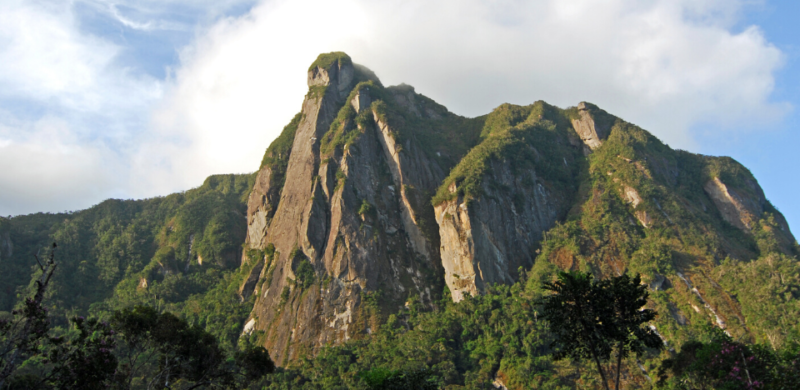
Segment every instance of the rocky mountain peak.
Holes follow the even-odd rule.
[[[571,120],[573,127],[583,143],[591,150],[597,149],[608,136],[613,125],[613,121],[607,113],[593,104],[585,102],[580,102],[577,107],[578,117]]]
[[[308,71],[308,78],[307,83],[309,87],[324,87],[333,86],[339,98],[345,98],[352,87],[355,74],[355,70],[352,61],[348,55],[342,52],[333,52],[319,55],[317,59],[310,67]]]
[[[658,285],[679,285],[679,279],[664,282],[676,268],[643,267],[632,249],[651,239],[661,258],[682,259],[689,253],[704,253],[702,259],[732,257],[751,259],[761,247],[791,253],[797,247],[782,216],[769,204],[754,179],[735,161],[674,151],[643,130],[585,101],[564,110],[541,101],[525,106],[506,104],[479,118],[462,118],[406,85],[384,87],[371,71],[354,63],[344,52],[321,54],[308,70],[309,92],[299,113],[267,151],[249,199],[246,253],[261,253],[241,288],[242,296],[257,296],[246,331],[258,333],[278,365],[318,352],[323,346],[365,337],[412,298],[431,306],[447,293],[455,302],[482,293],[495,284],[512,284],[534,265],[545,263],[564,269],[593,269],[600,275],[646,270],[645,281],[659,280]],[[684,248],[679,240],[661,240],[660,236],[697,234],[684,228],[703,230],[710,241],[703,246]],[[776,244],[756,244],[757,238],[772,233]],[[605,225],[615,226],[613,235],[603,231]],[[243,265],[254,260],[243,255]]]

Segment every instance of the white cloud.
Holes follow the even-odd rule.
[[[119,162],[103,144],[79,142],[69,128],[69,124],[58,118],[47,117],[38,120],[25,129],[27,136],[18,141],[7,139],[0,141],[0,183],[2,190],[0,211],[3,215],[22,212],[75,210],[87,207],[86,200],[89,199],[96,203],[99,195],[111,196],[116,195],[111,189],[116,186],[115,168],[120,169]],[[11,129],[0,127],[0,135]],[[22,130],[17,126],[14,131]]]
[[[352,38],[370,32],[355,23],[344,23],[329,16],[343,13],[357,20],[367,18],[354,3],[318,2],[313,13],[307,13],[307,4],[300,2],[284,2],[265,5],[244,18],[224,20],[213,27],[207,34],[181,53],[182,66],[176,73],[163,105],[154,116],[154,125],[164,137],[178,138],[189,143],[187,148],[172,150],[178,157],[171,159],[171,171],[163,174],[179,178],[184,184],[197,183],[210,173],[249,172],[256,169],[268,144],[300,109],[306,89],[306,69],[321,51],[331,51],[330,47],[351,42]],[[318,39],[322,30],[336,31],[330,38]],[[291,20],[314,28],[292,27]],[[149,149],[164,149],[163,142]]]
[[[0,83],[4,86],[2,94],[41,100],[53,98],[60,98],[72,108],[97,105],[93,91],[96,87],[96,74],[117,54],[118,48],[92,37],[82,36],[75,31],[68,4],[48,3],[35,3],[12,0],[0,4],[0,42],[4,43],[0,48]]]
[[[115,0],[76,0],[83,4],[93,6],[95,10],[106,13],[122,25],[131,29],[151,32],[159,30],[170,30],[189,31],[205,26],[205,22],[212,22],[230,10],[248,9],[259,0]]]
[[[503,102],[529,104],[540,98],[563,107],[587,100],[647,129],[676,147],[693,148],[691,127],[703,123],[740,126],[743,121],[776,120],[789,108],[785,104],[769,102],[774,82],[773,74],[782,64],[782,53],[766,41],[757,27],[749,27],[740,32],[731,32],[741,8],[740,2],[715,0],[701,1],[650,0],[570,1],[557,0],[533,2],[460,0],[456,1],[346,1],[297,0],[265,2],[246,17],[221,21],[183,52],[182,62],[157,118],[160,131],[178,131],[193,143],[178,169],[196,182],[208,173],[254,170],[267,144],[299,108],[305,92],[305,69],[318,53],[341,49],[379,74],[386,85],[406,82],[460,114],[470,116],[482,115]]]
[[[744,1],[708,0],[546,0],[533,2],[512,0],[375,1],[267,0],[241,17],[218,19],[208,27],[199,27],[195,42],[180,50],[180,61],[164,83],[133,74],[110,61],[122,50],[105,39],[81,34],[67,4],[13,2],[0,4],[0,40],[11,39],[12,45],[0,45],[0,84],[10,95],[59,103],[55,106],[63,112],[87,112],[80,117],[60,112],[53,114],[67,134],[55,138],[82,156],[71,165],[60,166],[52,188],[86,177],[104,177],[93,196],[74,194],[84,207],[111,193],[138,197],[162,194],[195,186],[211,173],[247,172],[255,170],[267,145],[300,108],[305,91],[306,68],[319,53],[343,49],[357,62],[372,68],[387,86],[404,82],[462,115],[482,115],[502,103],[528,104],[540,99],[564,107],[588,100],[655,133],[674,147],[693,148],[692,128],[705,123],[735,127],[780,118],[790,106],[770,100],[776,71],[782,64],[783,54],[766,40],[757,26],[736,30]],[[173,22],[159,14],[183,1],[137,3],[138,8],[112,0],[95,0],[101,6],[128,7],[117,18],[135,28],[157,30]],[[21,144],[33,151],[38,144],[35,137],[22,140],[0,126],[0,154]],[[0,125],[45,135],[41,118],[15,125],[0,111]],[[0,176],[0,188],[27,175]],[[94,117],[100,117],[105,138],[83,128],[98,129]],[[9,201],[0,193],[0,214]],[[101,172],[91,169],[95,161],[103,161]],[[58,164],[45,158],[39,165]],[[237,6],[235,0],[218,9]]]
[[[36,2],[11,0],[0,4],[0,140],[0,214],[10,214],[83,208],[110,196],[124,196],[128,188],[121,188],[119,179],[126,177],[126,153],[136,146],[151,106],[161,95],[160,82],[149,77],[135,75],[112,62],[122,49],[102,38],[82,33],[69,2],[41,1]]]

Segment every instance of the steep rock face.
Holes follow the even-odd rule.
[[[242,264],[251,270],[241,287],[242,298],[254,293],[257,300],[243,332],[255,332],[279,365],[319,352],[320,348],[364,336],[415,295],[426,305],[435,301],[446,284],[454,301],[483,292],[490,284],[516,282],[519,268],[539,272],[548,263],[563,269],[591,269],[599,277],[639,271],[652,289],[664,292],[661,312],[672,314],[659,327],[692,326],[709,318],[721,328],[747,322],[738,305],[713,276],[713,266],[728,257],[748,261],[773,249],[790,255],[798,249],[782,215],[769,204],[754,179],[736,162],[669,149],[648,133],[586,102],[563,110],[540,101],[529,106],[502,105],[486,116],[471,119],[458,117],[405,85],[384,88],[371,71],[352,63],[342,52],[321,56],[308,71],[309,92],[300,112],[266,154],[248,202],[248,234]],[[725,228],[727,222],[740,229]]]
[[[704,189],[715,205],[720,212],[724,220],[743,230],[750,231],[755,223],[757,222],[764,210],[765,199],[763,193],[759,187],[755,197],[750,198],[741,196],[735,191],[727,187],[718,177],[716,177],[706,182]]]
[[[249,244],[255,248],[274,247],[274,254],[259,272],[258,283],[251,283],[257,266],[245,286],[258,294],[248,331],[262,331],[264,344],[278,365],[314,352],[326,344],[337,344],[369,332],[379,319],[382,308],[397,310],[409,296],[418,295],[424,300],[431,301],[439,260],[435,247],[420,227],[419,201],[414,192],[418,189],[434,189],[444,175],[435,163],[431,162],[409,142],[401,149],[389,134],[391,125],[373,110],[370,87],[383,90],[377,82],[353,85],[365,78],[345,57],[326,67],[313,67],[309,72],[309,94],[305,101],[286,169],[287,180],[281,189],[274,217],[266,224],[250,223]],[[270,191],[258,181],[250,200],[253,210],[267,210],[264,194]],[[266,180],[268,174],[263,169],[258,175]],[[373,304],[365,305],[364,298],[369,298]]]
[[[352,66],[336,62],[326,69],[315,68],[309,72],[308,87],[331,87],[332,93],[309,94],[304,101],[302,110],[303,118],[300,122],[292,146],[292,152],[289,158],[287,172],[289,178],[283,187],[275,215],[261,241],[274,244],[276,258],[270,266],[272,272],[265,275],[267,287],[258,298],[253,314],[255,329],[268,332],[266,344],[275,360],[281,362],[289,339],[294,339],[298,317],[313,317],[314,313],[307,306],[313,306],[319,295],[318,291],[312,290],[301,299],[294,298],[286,303],[288,293],[283,293],[284,288],[291,289],[290,282],[297,280],[294,273],[298,265],[298,247],[302,246],[311,260],[316,263],[325,232],[319,232],[319,226],[326,218],[319,206],[325,199],[317,199],[320,192],[320,179],[315,177],[319,166],[319,140],[334,119],[340,102],[340,85],[352,82]],[[319,332],[319,324],[313,327],[304,322],[302,331]],[[344,286],[334,283],[333,288],[337,293]],[[340,65],[348,69],[341,72]],[[323,337],[323,343],[329,340]]]
[[[778,245],[784,253],[791,253],[793,245],[796,241],[789,228],[788,224],[782,214],[773,209],[767,200],[761,188],[753,179],[745,177],[740,179],[741,183],[738,187],[724,183],[720,178],[716,176],[706,182],[703,188],[705,192],[711,200],[723,219],[727,222],[747,233],[751,233],[756,230],[773,229],[769,226],[761,223],[766,213],[772,216],[777,229],[775,237]]]
[[[442,170],[434,163],[427,159],[419,149],[413,146],[409,140],[404,147],[396,142],[392,136],[390,126],[378,118],[377,114],[373,114],[378,130],[378,138],[393,180],[393,188],[397,189],[401,212],[402,226],[408,235],[412,246],[414,250],[429,259],[436,252],[436,248],[429,248],[430,244],[425,237],[419,225],[419,213],[413,205],[424,205],[426,199],[422,199],[419,193],[420,189],[432,191],[444,176]]]
[[[577,107],[579,117],[571,120],[573,127],[583,143],[591,150],[596,149],[602,145],[602,141],[608,137],[611,129],[611,122],[597,117],[597,111],[601,111],[597,107],[589,103],[581,102]]]
[[[571,129],[564,125],[563,112],[540,101],[529,107],[504,106],[494,112],[486,122],[493,128],[491,134],[462,161],[440,191],[450,194],[437,196],[447,200],[435,204],[435,215],[441,241],[440,252],[446,280],[454,301],[459,301],[467,294],[475,295],[485,290],[488,285],[499,283],[510,284],[517,280],[519,267],[527,269],[532,265],[543,234],[562,218],[576,189],[570,181],[581,157],[579,149],[569,144],[569,134]],[[567,180],[558,181],[556,176],[565,176]],[[519,121],[522,115],[528,116],[525,120]],[[506,129],[497,123],[505,123]]]
[[[265,166],[258,172],[253,190],[249,196],[247,214],[248,224],[247,243],[254,247],[264,247],[263,239],[270,221],[274,214],[276,206],[278,202],[279,192],[275,185],[271,182],[272,172],[271,167]]]
[[[451,292],[454,301],[459,301],[467,294],[475,295],[484,290],[487,285],[497,283],[510,284],[517,280],[518,267],[530,268],[536,255],[535,251],[543,233],[554,225],[565,202],[563,194],[554,194],[534,171],[514,175],[508,162],[492,161],[492,174],[483,179],[483,196],[468,202],[461,197],[435,206],[436,220],[440,228],[442,264],[445,270],[445,280]],[[458,190],[452,185],[452,192]]]

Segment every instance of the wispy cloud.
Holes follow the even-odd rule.
[[[145,75],[133,74],[123,67],[114,66],[113,61],[123,48],[102,38],[81,33],[70,3],[9,1],[0,5],[0,85],[0,139],[4,140],[0,147],[0,189],[0,213],[21,213],[41,210],[58,211],[81,208],[104,197],[123,195],[127,190],[120,186],[119,178],[127,176],[125,158],[129,150],[134,149],[141,132],[147,128],[147,113],[161,96],[161,82]]]

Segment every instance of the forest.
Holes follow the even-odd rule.
[[[486,293],[454,304],[447,293],[433,310],[425,310],[416,299],[404,311],[391,315],[371,336],[325,349],[318,355],[277,370],[265,348],[252,345],[251,338],[242,337],[233,345],[223,343],[200,324],[151,305],[137,305],[92,317],[74,316],[61,326],[45,303],[59,271],[57,243],[43,256],[37,255],[31,294],[0,320],[0,387],[6,389],[181,389],[207,388],[242,389],[484,389],[498,388],[494,373],[503,372],[503,386],[510,388],[568,389],[572,387],[694,389],[792,389],[800,387],[800,345],[791,334],[780,348],[737,341],[720,329],[710,325],[699,331],[696,338],[684,342],[677,353],[649,323],[659,314],[647,306],[650,292],[638,275],[594,280],[591,273],[558,271],[548,267],[535,267],[513,286],[496,285]],[[657,374],[638,384],[630,373],[645,366]],[[378,311],[374,296],[366,296],[366,303]]]

